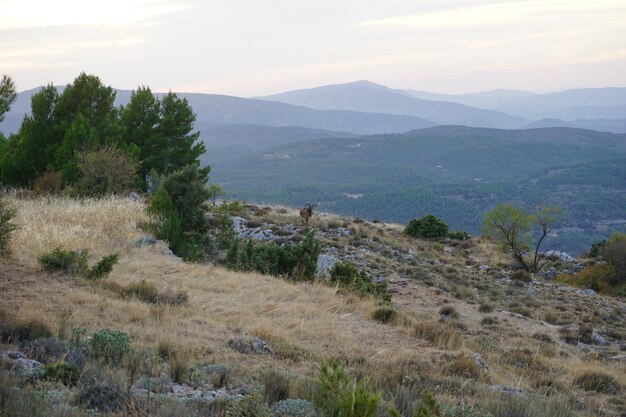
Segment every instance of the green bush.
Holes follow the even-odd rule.
[[[100,280],[104,278],[111,272],[113,267],[119,258],[118,254],[105,255],[100,260],[92,269],[88,269],[88,250],[84,249],[79,251],[69,250],[65,250],[61,247],[58,247],[50,253],[45,254],[38,258],[45,271],[51,272],[62,271],[72,276],[77,275],[90,279]]]
[[[468,240],[472,237],[471,236],[467,231],[464,230],[460,230],[462,231],[452,232],[448,234],[449,239],[459,240],[463,241]]]
[[[135,182],[137,165],[130,155],[120,150],[113,146],[105,146],[96,150],[85,152],[80,152],[77,154],[80,179],[73,190],[79,195],[84,196],[99,197],[111,194],[121,194],[128,193],[132,188]]]
[[[157,288],[153,284],[148,282],[144,279],[139,282],[130,284],[122,290],[122,294],[127,297],[134,297],[142,301],[150,303],[155,303],[158,301],[159,295]]]
[[[57,381],[67,386],[74,386],[78,381],[80,377],[80,370],[75,366],[62,361],[60,362],[56,362],[45,365],[43,372],[44,379],[51,381]]]
[[[234,270],[253,271],[276,276],[282,276],[297,281],[312,281],[315,277],[318,257],[321,251],[320,243],[314,239],[314,232],[310,231],[301,243],[279,246],[275,243],[254,243],[251,239],[242,247],[239,239],[234,240],[227,254],[225,262],[227,267]]]
[[[386,280],[378,282],[374,282],[371,276],[363,271],[359,270],[355,265],[349,262],[345,263],[337,262],[330,271],[330,283],[339,285],[341,288],[354,293],[363,298],[370,296],[384,302],[389,302],[391,299],[391,294],[388,289],[388,284]]]
[[[368,390],[363,383],[355,381],[347,374],[339,364],[334,363],[330,366],[326,364],[321,365],[318,383],[318,388],[314,395],[313,401],[316,407],[327,417],[372,417],[376,415],[378,404],[380,400],[379,396]]]
[[[5,322],[0,323],[0,341],[28,341],[43,338],[49,338],[53,336],[53,333],[47,324],[38,320],[24,320],[12,322],[8,320]]]
[[[435,238],[448,236],[448,225],[440,219],[430,214],[418,219],[414,219],[410,221],[406,227],[404,232],[412,237],[423,238]]]
[[[228,403],[226,411],[226,417],[271,417],[271,412],[264,400],[262,395],[257,390],[253,390],[248,392],[243,398],[237,399]]]
[[[182,230],[185,232],[190,232],[202,234],[208,231],[208,223],[205,216],[207,208],[206,204],[210,196],[210,194],[206,186],[207,178],[195,165],[190,165],[168,175],[162,182],[162,187],[169,195],[176,211],[180,216]]]
[[[65,250],[61,247],[56,247],[51,253],[45,254],[38,258],[39,262],[43,265],[44,270],[49,272],[62,271],[70,275],[85,275],[88,270],[88,266],[87,262],[88,258],[88,251],[84,249],[80,251],[69,250]]]
[[[10,255],[9,243],[12,235],[18,226],[11,222],[16,215],[16,210],[9,205],[4,199],[4,198],[0,193],[0,257],[2,257]]]
[[[103,360],[110,363],[119,363],[123,357],[132,351],[132,348],[129,336],[123,332],[104,328],[93,334],[89,343],[90,352],[95,358]]]
[[[393,322],[398,317],[398,313],[393,308],[387,307],[378,308],[373,312],[372,317],[375,320],[385,324]]]
[[[87,278],[97,280],[102,279],[108,276],[112,271],[113,267],[119,259],[119,254],[115,253],[115,254],[106,255],[101,258],[96,265],[89,270],[87,274]]]

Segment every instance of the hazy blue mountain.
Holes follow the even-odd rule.
[[[202,164],[211,166],[213,170],[218,170],[226,163],[267,150],[274,147],[292,143],[323,138],[335,138],[339,137],[352,138],[357,136],[349,133],[336,132],[292,126],[288,127],[277,127],[247,124],[229,125],[204,125],[200,124],[196,126],[201,132],[201,138],[206,146],[207,152],[199,158]]]
[[[567,121],[555,118],[544,118],[546,119],[541,119],[531,123],[523,127],[525,129],[548,128],[555,127],[567,127],[572,128],[577,127],[573,123],[567,122]]]
[[[405,223],[412,218],[431,213],[441,217],[455,229],[465,229],[479,234],[484,213],[500,202],[510,202],[531,208],[541,205],[558,205],[567,213],[557,243],[561,249],[577,253],[606,234],[605,224],[626,224],[626,211],[623,204],[626,199],[626,136],[580,129],[556,128],[518,130],[482,129],[457,126],[440,126],[399,134],[313,140],[282,146],[261,152],[256,155],[227,163],[211,175],[214,180],[227,185],[230,196],[254,201],[273,202],[297,205],[313,200],[320,203],[320,210]]]
[[[545,118],[529,124],[523,127],[525,129],[529,129],[553,127],[565,127],[585,129],[594,130],[602,132],[619,133],[626,133],[626,119],[578,119],[569,121],[553,118]]]
[[[574,89],[544,94],[536,94],[522,91],[510,90],[497,90],[486,92],[456,95],[435,94],[411,90],[404,90],[418,98],[427,98],[431,100],[444,100],[487,109],[495,110],[530,119],[558,118],[568,121],[578,119],[626,119],[626,88],[612,88],[603,88]]]
[[[186,98],[197,115],[197,126],[216,124],[251,124],[271,126],[296,126],[357,134],[396,133],[432,126],[436,123],[415,116],[394,114],[368,113],[345,110],[318,110],[271,101],[210,94],[179,93],[178,96]],[[19,93],[17,101],[0,126],[0,130],[6,134],[17,131],[25,114],[30,112],[30,98],[39,88]],[[117,89],[116,105],[123,105],[130,99],[131,91]]]
[[[483,127],[512,128],[525,125],[529,122],[521,118],[499,112],[486,110],[451,102],[425,100],[416,98],[402,90],[394,90],[387,87],[366,81],[358,81],[350,83],[324,86],[308,89],[291,91],[264,97],[264,99],[319,109],[339,109],[368,112],[410,115],[427,119],[440,124],[452,124]]]

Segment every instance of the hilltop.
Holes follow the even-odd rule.
[[[403,225],[316,213],[309,228],[301,225],[297,211],[286,207],[247,205],[232,215],[240,235],[284,243],[301,241],[308,231],[314,230],[326,261],[350,261],[373,276],[389,281],[392,315],[381,316],[378,302],[324,284],[324,277],[311,283],[299,283],[249,272],[234,272],[214,264],[186,263],[172,255],[165,243],[152,240],[145,228],[148,219],[143,201],[128,199],[9,198],[16,209],[19,228],[11,242],[13,257],[0,263],[0,284],[3,296],[0,321],[5,328],[16,320],[23,323],[43,322],[56,335],[77,341],[105,328],[128,333],[137,355],[103,369],[91,363],[82,372],[76,386],[67,388],[58,382],[39,382],[11,371],[2,373],[0,390],[14,390],[5,408],[50,410],[67,416],[86,415],[85,409],[112,403],[118,415],[224,415],[210,398],[253,398],[256,387],[271,398],[310,399],[319,378],[320,362],[334,360],[371,390],[407,417],[428,390],[442,403],[445,416],[465,416],[458,402],[481,407],[480,416],[538,416],[617,416],[626,406],[621,394],[625,388],[624,352],[626,306],[622,300],[566,287],[540,276],[520,277],[509,270],[509,261],[482,239],[429,241],[410,238],[402,233]],[[75,250],[89,249],[89,264],[114,251],[122,255],[109,277],[100,282],[42,270],[36,259],[60,246]],[[57,342],[46,339],[19,344],[3,344],[1,351],[24,351],[28,358],[51,362],[64,353]],[[124,289],[144,281],[160,292],[178,294],[179,303],[150,303],[133,296],[120,296]],[[579,263],[553,263],[556,268],[575,270]],[[384,406],[375,415],[388,416]]]

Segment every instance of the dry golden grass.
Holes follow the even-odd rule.
[[[480,386],[487,381],[544,393],[580,393],[572,382],[582,374],[594,372],[608,374],[626,388],[624,364],[584,354],[579,348],[565,344],[559,338],[559,326],[543,323],[541,312],[550,307],[579,308],[571,317],[591,308],[570,295],[554,296],[554,292],[535,292],[530,298],[537,301],[530,319],[509,314],[506,300],[515,297],[519,301],[529,297],[524,288],[504,287],[487,273],[465,267],[464,248],[446,247],[446,251],[434,253],[431,244],[402,235],[403,226],[366,223],[350,224],[361,240],[376,238],[403,253],[413,253],[416,264],[400,265],[391,257],[375,258],[394,281],[393,307],[403,318],[402,323],[383,324],[370,319],[377,306],[374,301],[336,293],[334,289],[321,284],[296,284],[259,274],[234,272],[212,265],[186,264],[169,255],[163,243],[137,249],[133,242],[144,233],[137,226],[147,220],[143,205],[126,199],[87,200],[80,202],[64,198],[29,200],[12,199],[21,227],[12,242],[15,264],[0,264],[1,306],[10,313],[47,322],[54,330],[60,326],[62,311],[71,311],[68,319],[72,326],[85,326],[91,331],[106,327],[128,332],[136,345],[154,348],[166,341],[185,348],[191,361],[216,362],[232,365],[235,376],[246,381],[271,366],[305,379],[316,374],[316,363],[325,358],[338,358],[352,371],[364,376],[376,389],[391,390],[400,382],[425,378],[438,395],[470,398],[475,394],[488,398],[492,393],[465,383],[459,389],[458,380],[471,377]],[[104,286],[61,275],[41,273],[36,258],[60,245],[70,249],[88,248],[94,257],[117,251],[123,254]],[[189,303],[177,306],[148,304],[136,299],[120,297],[116,289],[144,279],[163,291],[187,291]],[[260,337],[274,346],[274,356],[245,355],[228,348],[230,338]],[[495,266],[507,260],[488,243],[478,239],[466,247],[475,261]],[[277,224],[298,223],[297,210],[272,208],[253,218],[269,220]],[[478,312],[481,298],[493,305],[494,326],[480,324],[486,314]],[[437,321],[442,306],[451,306],[460,314],[457,321]],[[474,352],[479,352],[490,367],[486,377],[471,362]],[[312,219],[312,227],[325,227],[345,219],[332,216]],[[478,295],[475,300],[454,298],[456,287]],[[608,396],[596,392],[590,402],[599,410]],[[398,273],[398,267],[415,269],[416,276],[409,280]],[[352,235],[331,241],[347,248]],[[548,335],[550,343],[531,337],[538,333]],[[449,367],[443,366],[442,357],[453,354]],[[601,299],[595,301],[595,307],[611,304]],[[556,309],[557,320],[566,314]]]
[[[147,221],[144,204],[120,197],[109,197],[105,199],[91,199],[77,200],[64,197],[56,197],[33,199],[19,199],[11,196],[9,200],[17,210],[17,217],[14,222],[20,225],[11,242],[11,250],[16,261],[22,265],[36,266],[38,257],[60,246],[73,250],[88,249],[94,258],[115,251],[127,251],[132,247],[135,240],[143,234],[136,225]]]

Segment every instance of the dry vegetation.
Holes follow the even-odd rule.
[[[333,248],[333,256],[356,253],[371,274],[389,278],[394,295],[391,306],[397,313],[388,325],[372,319],[377,307],[376,302],[338,293],[324,284],[296,284],[259,274],[232,272],[218,266],[184,263],[169,254],[164,244],[135,248],[135,241],[146,233],[140,227],[147,221],[143,204],[120,198],[78,201],[62,198],[22,199],[11,197],[20,227],[12,241],[13,258],[0,264],[1,309],[20,318],[44,320],[53,329],[86,327],[89,333],[105,327],[127,332],[135,345],[151,349],[170,344],[184,352],[186,363],[224,364],[232,370],[231,383],[259,383],[271,369],[288,376],[290,394],[295,398],[306,393],[323,359],[338,359],[352,375],[359,375],[389,401],[397,401],[409,386],[432,391],[440,401],[454,404],[461,400],[491,410],[495,416],[618,416],[626,407],[622,395],[626,387],[624,354],[626,305],[618,299],[605,297],[586,298],[542,280],[541,285],[503,278],[507,260],[487,242],[477,239],[465,242],[445,241],[443,250],[436,250],[431,242],[415,240],[402,234],[402,226],[379,223],[356,222],[336,216],[314,216],[311,222],[325,248]],[[116,251],[123,255],[104,284],[41,271],[36,258],[60,246],[71,249],[88,249],[94,258]],[[121,295],[119,289],[144,280],[162,291],[185,292],[189,299],[184,305],[152,304]],[[247,211],[244,217],[259,224],[299,224],[297,213],[293,209],[270,207]],[[588,325],[609,342],[604,346],[567,344],[560,329],[569,324]],[[268,356],[242,354],[228,347],[229,340],[256,336],[268,342],[275,352]],[[500,396],[494,385],[523,389],[524,395]],[[601,375],[615,382],[618,391],[595,388]],[[479,354],[487,368],[480,367],[474,355]],[[349,234],[335,233],[339,227],[349,230]]]

